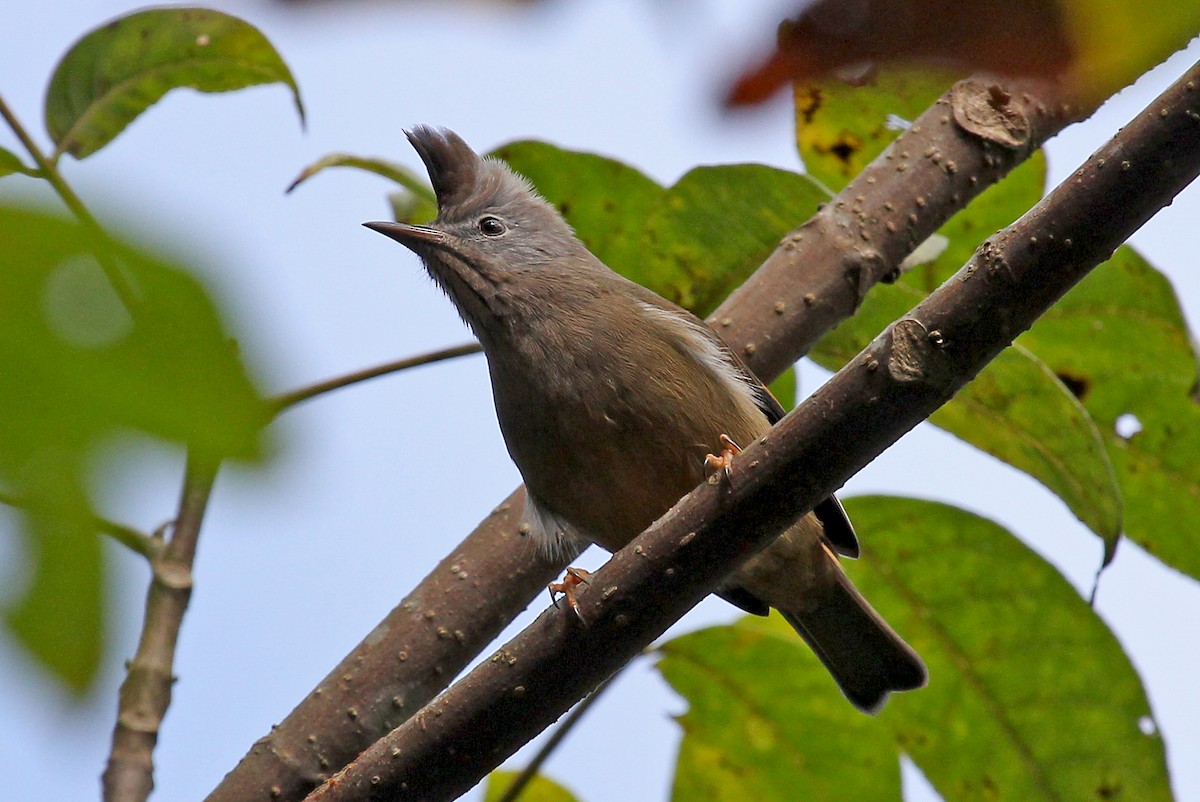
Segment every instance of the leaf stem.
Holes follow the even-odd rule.
[[[330,379],[278,396],[268,402],[271,419],[297,404],[328,392],[371,379],[410,368],[480,352],[482,348],[477,342],[463,344],[399,360]]]
[[[57,159],[50,159],[41,150],[0,95],[0,114],[38,166],[38,175],[48,181],[79,222],[104,244],[108,242],[107,234],[79,197],[66,182],[57,169]],[[96,258],[127,310],[132,314],[136,309],[137,295],[133,287],[112,261],[97,253]]]
[[[92,525],[97,531],[110,537],[131,550],[140,554],[151,560],[159,550],[155,538],[131,527],[97,516],[93,516]],[[0,503],[20,509],[29,509],[29,504],[20,498],[0,491]]]

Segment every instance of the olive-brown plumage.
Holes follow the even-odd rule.
[[[544,547],[572,551],[589,540],[611,551],[621,548],[704,479],[704,456],[720,450],[719,435],[749,444],[784,414],[767,390],[705,324],[690,313],[610,270],[585,248],[556,210],[504,164],[478,156],[454,132],[418,127],[407,135],[428,169],[439,204],[438,218],[427,227],[384,222],[366,224],[413,249],[482,343],[488,362],[498,419],[509,451],[527,485],[525,522]],[[850,583],[833,553],[857,557],[857,541],[839,502],[830,497],[730,577],[718,592],[754,614],[776,607],[816,652],[851,702],[867,712],[877,711],[891,691],[918,688],[927,681],[920,658],[881,618]]]

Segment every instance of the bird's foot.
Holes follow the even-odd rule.
[[[583,569],[572,567],[567,567],[562,582],[550,583],[548,587],[553,604],[557,609],[559,598],[555,595],[561,593],[565,598],[569,607],[576,615],[582,623],[586,624],[575,595],[576,588],[581,585],[586,585],[590,583],[591,573]]]
[[[719,440],[723,448],[720,455],[708,454],[705,458],[705,468],[708,475],[709,482],[715,484],[722,474],[727,481],[732,481],[731,470],[733,457],[741,452],[741,448],[727,434],[719,434]]]

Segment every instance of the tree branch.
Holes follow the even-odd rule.
[[[541,767],[557,747],[583,717],[615,679],[615,675],[605,680],[578,704],[570,712],[537,752],[525,768],[515,776],[510,784],[495,802],[516,802],[529,784],[537,775]]]
[[[978,194],[1078,115],[1064,105],[1049,102],[1050,91],[1011,87],[1006,90],[976,82],[957,84],[813,219],[785,238],[759,271],[709,318],[733,349],[740,351],[764,380],[770,381],[800,357],[824,332],[853,312],[870,285],[893,274],[907,253]],[[209,796],[206,802],[294,802],[442,690],[567,564],[542,562],[515,534],[522,500],[518,489],[487,519],[351,652],[278,727],[261,739]],[[471,595],[459,597],[452,606],[472,613],[455,619],[462,640],[433,640],[427,636],[428,623],[415,614],[424,598],[442,599],[444,576],[453,564],[472,565]],[[380,710],[368,721],[347,716],[344,710],[376,710],[396,696],[404,700],[403,711]],[[1014,148],[993,143],[1008,129],[1029,131],[1024,145]],[[981,111],[960,98],[983,96],[994,99]],[[975,118],[1004,120],[990,127],[970,121]],[[392,658],[402,650],[409,658],[401,664]],[[320,733],[319,743],[308,740],[311,733]],[[913,186],[925,193],[916,201]]]
[[[192,587],[192,566],[203,516],[219,463],[189,453],[185,480],[177,515],[170,540],[152,557],[153,578],[148,592],[145,617],[138,647],[119,692],[119,708],[110,755],[102,779],[105,802],[145,802],[153,788],[153,751],[162,719],[170,703],[174,654],[182,619],[187,607]]]
[[[956,83],[841,192],[808,221],[786,236],[764,264],[715,311],[709,320],[759,377],[775,377],[803,355],[819,337],[855,312],[871,286],[896,279],[901,261],[971,200],[1016,167],[1065,126],[1091,113],[1069,105],[1051,84],[1034,82],[999,83],[980,76]]]
[[[1198,63],[1027,215],[983,244],[963,269],[887,331],[765,436],[734,459],[732,482],[704,483],[597,572],[579,602],[587,627],[582,630],[573,612],[551,609],[419,713],[375,745],[309,796],[307,802],[348,802],[352,800],[450,800],[460,795],[636,654],[715,587],[730,572],[950,398],[1050,306],[1200,173],[1200,67]]]

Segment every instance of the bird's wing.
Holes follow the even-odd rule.
[[[844,557],[857,558],[860,554],[860,548],[855,531],[840,501],[834,496],[830,496],[820,502],[813,508],[813,512],[822,524],[825,537],[838,553]],[[783,418],[786,413],[782,406],[764,383],[759,380],[733,351],[722,342],[723,351],[752,386],[759,406],[773,425]],[[715,332],[713,336],[719,339]]]
[[[635,284],[644,303],[651,304],[664,312],[680,316],[714,345],[723,358],[752,391],[755,403],[773,426],[787,414],[783,407],[766,386],[712,328],[686,310]],[[812,511],[822,524],[825,536],[831,546],[842,556],[857,558],[860,553],[860,547],[853,527],[840,501],[833,495],[819,502]],[[732,603],[744,606],[729,598]]]

